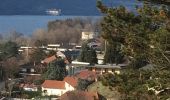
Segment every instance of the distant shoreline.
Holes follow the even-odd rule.
[[[23,34],[28,36],[34,32],[38,29],[46,29],[47,27],[48,22],[50,21],[59,20],[63,20],[75,18],[86,19],[91,19],[91,17],[94,21],[99,19],[103,17],[101,16],[61,16],[63,15],[59,16],[52,16],[46,15],[48,16],[36,15],[0,15],[0,34],[9,34],[11,32],[15,31],[20,33],[24,33]]]

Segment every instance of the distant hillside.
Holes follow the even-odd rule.
[[[170,5],[170,0],[144,0],[142,1],[147,1],[152,2],[156,4],[156,3],[161,4]]]

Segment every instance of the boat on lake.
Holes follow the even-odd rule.
[[[61,9],[49,9],[45,11],[47,12],[46,13],[50,15],[60,15],[61,13]]]

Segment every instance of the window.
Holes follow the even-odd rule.
[[[47,90],[42,91],[45,93],[47,93]]]

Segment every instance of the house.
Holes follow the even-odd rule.
[[[47,96],[54,95],[61,96],[63,94],[68,91],[72,91],[76,89],[71,85],[64,81],[49,80],[45,80],[43,84],[42,83],[42,87],[43,95],[49,95]]]
[[[19,73],[21,76],[34,75],[40,76],[40,75],[36,68],[38,67],[35,67],[39,64],[35,62],[31,62],[29,63],[25,63],[27,64],[20,65],[20,67],[19,71],[20,69]]]
[[[73,87],[76,88],[78,80],[76,79],[78,78],[71,76],[73,77],[66,76],[63,81],[67,82],[69,84]]]
[[[86,68],[90,71],[101,73],[101,74],[106,73],[115,73],[119,74],[120,73],[120,69],[125,66],[127,66],[127,64],[117,64],[119,65],[114,64],[102,65],[95,64],[95,65],[86,66]]]
[[[68,92],[67,92],[60,96],[62,97],[58,98],[61,100],[99,100],[99,97],[97,93],[95,92],[80,91],[70,91]]]
[[[87,67],[90,63],[85,62],[73,61],[72,60],[71,64],[68,65],[67,68],[68,75],[74,75],[74,74],[86,69],[86,65]]]
[[[20,84],[20,88],[23,88],[23,90],[28,91],[38,91],[38,90],[37,86],[32,83],[33,84]]]
[[[69,58],[70,58],[71,61],[76,60],[79,55],[80,55],[80,51],[79,50],[70,49],[68,50],[64,51],[66,52],[62,52]]]
[[[98,74],[96,72],[85,70],[81,71],[80,72],[75,74],[75,77],[79,78],[77,79],[82,79],[92,81],[96,81],[97,79]]]
[[[20,72],[25,73],[35,73],[35,67],[34,69],[35,65],[32,63],[26,63],[28,64],[21,65],[20,68]]]
[[[85,40],[92,39],[96,37],[97,37],[98,33],[99,32],[86,32],[88,31],[84,32],[86,31],[82,32],[82,38],[81,36],[82,40]]]
[[[47,50],[52,50],[56,51],[58,47],[59,49],[60,45],[61,44],[48,44],[47,46]]]
[[[45,59],[41,61],[41,63],[48,64],[53,61],[57,59],[55,54],[54,56],[53,54],[53,56],[46,58]]]
[[[23,54],[28,56],[29,55],[32,53],[35,48],[36,47],[26,46],[21,46],[18,50],[19,54]]]
[[[97,54],[98,64],[104,64],[104,54],[102,54],[99,53]]]
[[[69,64],[69,62],[66,57],[65,54],[60,51],[56,52],[56,54],[50,57],[46,58],[40,62],[43,64],[48,64],[53,61],[58,59],[58,57],[64,59],[65,63],[68,64]]]

